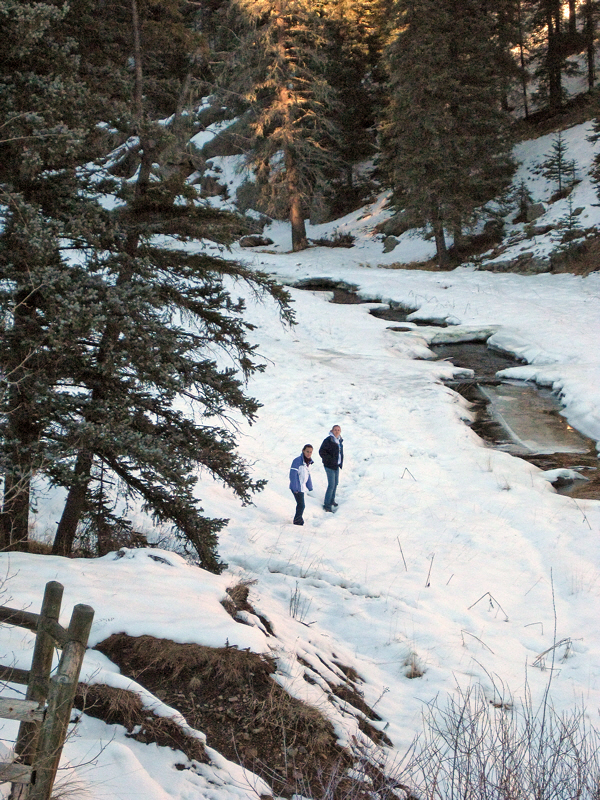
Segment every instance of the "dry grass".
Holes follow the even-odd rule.
[[[27,542],[27,552],[32,554],[47,555],[51,555],[52,551],[52,545],[46,542],[36,541],[38,540],[29,539]]]
[[[365,701],[362,693],[359,689],[348,684],[342,684],[332,688],[332,694],[344,701],[344,711],[353,713],[356,717],[359,729],[375,743],[379,745],[384,744],[388,746],[393,746],[393,743],[385,733],[372,725],[369,720],[376,721],[382,720]]]
[[[126,728],[130,737],[142,743],[153,743],[182,751],[188,759],[204,763],[209,761],[203,744],[200,740],[190,736],[172,719],[157,716],[143,707],[140,697],[135,693],[105,685],[93,685],[79,684],[78,691],[75,700],[75,706],[88,715],[102,720],[108,724],[119,724]]]
[[[255,616],[262,624],[265,631],[268,635],[274,635],[273,629],[268,619],[258,613],[248,601],[249,592],[249,588],[257,582],[255,579],[247,579],[239,582],[233,586],[226,589],[227,597],[221,600],[221,604],[231,617],[242,624],[249,624],[239,612],[246,612]]]
[[[435,271],[442,271],[436,259],[431,259],[423,262],[410,262],[406,263],[398,262],[393,262],[389,264],[377,264],[378,268],[394,270],[412,270]],[[454,269],[455,265],[454,265],[448,267],[448,271]]]
[[[210,745],[232,761],[241,763],[267,780],[278,795],[289,797],[297,793],[299,781],[317,791],[322,777],[332,772],[340,762],[351,764],[352,758],[338,744],[332,725],[318,710],[288,695],[271,677],[275,670],[275,662],[267,657],[234,648],[212,648],[191,644],[180,644],[147,636],[135,638],[118,633],[97,647],[121,668],[122,673],[132,677],[169,705],[182,713],[189,725],[204,732]],[[238,603],[244,593],[238,589]]]
[[[254,614],[254,610],[248,601],[249,591],[249,587],[256,584],[257,580],[245,580],[239,582],[233,586],[226,589],[227,597],[222,600],[221,603],[227,612],[234,618],[239,611],[246,611]]]
[[[399,777],[416,788],[416,796],[430,800],[450,800],[455,797],[471,800],[523,800],[530,797],[539,800],[597,800],[600,783],[599,734],[589,723],[584,709],[576,708],[570,713],[559,714],[552,708],[547,695],[539,708],[534,708],[528,700],[515,706],[509,696],[504,703],[501,690],[493,704],[481,688],[459,690],[443,704],[436,699],[426,706],[422,735],[417,738]]]
[[[422,677],[425,673],[425,670],[417,654],[413,651],[411,651],[404,661],[403,664],[405,677],[409,679],[414,679]]]
[[[275,670],[274,660],[246,651],[241,651],[235,648],[214,648],[193,644],[182,644],[149,636],[130,637],[125,634],[115,634],[96,647],[120,666],[125,664],[128,674],[144,684],[169,681],[187,684],[191,681],[214,682],[224,690],[235,689],[247,684],[264,686],[271,683],[269,677]]]
[[[374,726],[371,722],[381,722],[381,717],[364,701],[364,695],[359,686],[364,681],[353,667],[349,667],[334,659],[334,664],[343,672],[346,678],[343,683],[335,684],[323,678],[323,680],[328,686],[331,692],[330,700],[333,696],[343,701],[344,711],[355,716],[359,729],[377,745],[393,746],[392,742],[386,734]],[[304,679],[309,683],[316,683],[311,675],[312,667],[302,658],[298,656],[298,661],[305,667]]]

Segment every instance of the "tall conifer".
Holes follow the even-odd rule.
[[[397,4],[398,33],[389,51],[390,77],[390,101],[382,129],[381,142],[384,166],[399,203],[408,209],[422,224],[431,226],[436,243],[438,261],[442,266],[448,263],[445,227],[460,231],[463,224],[472,222],[479,206],[499,192],[508,182],[512,173],[507,114],[501,109],[501,94],[494,49],[491,45],[492,21],[479,0],[400,0]]]
[[[157,124],[148,112],[144,101],[141,26],[136,0],[129,0],[132,61],[123,65],[120,80],[123,92],[129,87],[132,102],[109,107],[63,39],[66,9],[0,0],[0,9],[16,24],[9,58],[3,61],[2,109],[8,157],[1,162],[5,222],[0,238],[1,301],[4,330],[0,350],[3,384],[2,456],[4,471],[3,533],[5,546],[18,546],[27,538],[31,477],[37,472],[68,491],[53,550],[68,555],[85,514],[92,518],[100,503],[98,485],[119,481],[127,494],[139,499],[154,517],[168,524],[207,569],[219,570],[216,535],[226,520],[205,518],[194,490],[200,467],[228,485],[244,503],[261,484],[235,452],[235,437],[222,421],[233,409],[252,421],[259,404],[244,394],[243,379],[260,367],[247,335],[253,328],[243,320],[243,303],[231,297],[230,281],[241,280],[277,298],[287,319],[286,296],[267,277],[185,245],[190,238],[204,238],[226,244],[240,231],[240,220],[200,205],[181,175],[160,167],[174,136],[168,124]],[[112,156],[85,169],[80,166],[91,158],[101,109],[111,118],[111,137],[122,131],[124,142]],[[219,366],[218,351],[227,352],[231,367]]]
[[[338,132],[334,119],[336,93],[326,79],[324,26],[315,4],[307,0],[233,0],[235,6],[246,18],[248,26],[246,37],[234,56],[234,69],[238,75],[231,85],[243,94],[250,107],[252,136],[248,144],[250,156],[264,200],[271,212],[279,216],[288,216],[291,224],[293,250],[303,250],[307,245],[305,219],[314,192],[337,167],[336,145]]]
[[[5,39],[0,55],[0,181],[2,226],[0,233],[0,301],[2,333],[0,340],[1,459],[4,476],[1,535],[4,548],[21,547],[27,538],[32,475],[45,469],[56,458],[55,432],[59,416],[70,408],[72,393],[70,372],[84,348],[83,343],[97,320],[97,275],[68,262],[69,241],[97,217],[97,205],[86,196],[76,173],[76,165],[93,152],[88,112],[88,92],[78,76],[78,60],[69,41],[62,42],[55,32],[63,25],[67,9],[54,4],[0,0],[0,20]]]

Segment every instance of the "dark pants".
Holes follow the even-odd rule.
[[[305,508],[305,501],[303,492],[292,492],[295,498],[296,502],[296,512],[294,518],[293,523],[297,525],[304,525],[303,517],[303,513]]]
[[[339,468],[335,469],[325,468],[328,484],[324,502],[324,508],[331,508],[335,500],[336,491],[339,480]]]

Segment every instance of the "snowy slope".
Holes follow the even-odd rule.
[[[482,685],[490,701],[530,693],[539,702],[552,675],[551,698],[559,710],[583,703],[591,722],[599,725],[600,689],[600,503],[558,496],[542,473],[526,462],[488,447],[468,428],[469,405],[442,382],[461,373],[449,363],[433,361],[428,345],[435,339],[493,335],[491,342],[529,362],[509,370],[510,376],[551,386],[561,395],[570,424],[600,442],[600,272],[589,276],[493,274],[468,266],[446,273],[383,268],[388,264],[431,257],[432,243],[413,233],[405,234],[397,248],[385,256],[372,227],[388,214],[385,198],[333,225],[311,228],[310,237],[349,229],[359,236],[353,249],[314,248],[297,254],[286,253],[290,231],[280,222],[265,232],[276,241],[270,252],[250,252],[234,247],[231,255],[276,275],[289,286],[308,278],[329,278],[357,286],[362,297],[414,307],[413,319],[447,322],[446,329],[433,324],[406,332],[388,331],[389,323],[368,314],[370,305],[330,305],[328,293],[292,289],[298,324],[291,330],[282,327],[273,306],[248,298],[248,315],[268,370],[252,379],[248,390],[264,404],[254,427],[240,423],[240,451],[269,482],[252,507],[241,507],[225,489],[205,479],[198,488],[207,513],[232,519],[221,537],[221,551],[230,571],[212,577],[163,552],[167,564],[148,559],[147,551],[91,561],[4,554],[6,603],[37,610],[45,580],[60,579],[66,586],[65,608],[82,601],[96,607],[93,644],[114,632],[143,633],[212,645],[229,643],[278,656],[280,680],[291,693],[325,707],[317,689],[304,681],[296,657],[310,663],[335,657],[362,676],[366,702],[375,707],[392,742],[390,762],[402,753],[419,727],[423,706],[459,686]],[[218,763],[202,776],[175,770],[176,756],[129,740],[96,720],[85,720],[64,753],[71,764],[84,764],[102,741],[111,743],[95,757],[98,768],[78,770],[90,797],[222,798],[253,794],[253,780],[234,765]],[[304,527],[292,526],[293,499],[288,487],[289,464],[306,442],[318,445],[334,423],[341,424],[346,454],[335,516],[322,512],[325,476],[319,462],[312,467],[315,492],[308,499]],[[272,623],[277,641],[267,640],[260,628],[234,624],[218,602],[238,578],[258,579],[250,594],[251,604]],[[3,627],[0,640],[6,660],[25,666],[32,637]],[[85,666],[89,680],[121,685],[122,679],[107,659],[91,656]],[[550,149],[551,136],[520,145],[526,171]],[[596,198],[585,179],[575,188],[590,225],[597,222]],[[327,706],[341,742],[356,735],[356,721]],[[590,156],[583,125],[567,133],[580,167]],[[41,534],[56,517],[51,505],[40,504],[38,527]],[[537,199],[547,199],[552,189],[534,176]],[[553,654],[536,660],[559,640],[569,640]],[[289,612],[293,595],[300,600],[295,620]],[[15,725],[5,722],[3,737],[10,740]],[[549,240],[535,237],[541,253]]]

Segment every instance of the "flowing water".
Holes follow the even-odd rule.
[[[549,390],[527,382],[498,379],[497,372],[520,363],[510,355],[488,348],[485,343],[470,342],[450,345],[435,345],[431,347],[439,358],[451,361],[455,366],[474,370],[474,377],[466,381],[448,381],[449,385],[471,402],[476,415],[472,428],[488,445],[525,459],[544,470],[563,469],[574,470],[587,480],[567,480],[559,478],[554,484],[557,491],[576,497],[600,499],[600,472],[595,443],[574,429],[561,413],[561,406],[557,397]],[[311,291],[332,291],[331,302],[342,304],[374,303],[378,300],[359,298],[355,285],[324,278],[301,281],[294,287]],[[371,314],[386,321],[405,322],[413,309],[394,304],[390,304],[369,310]],[[400,326],[391,330],[412,330]],[[417,324],[430,324],[419,320]]]
[[[600,470],[594,442],[573,428],[561,413],[562,408],[557,397],[549,390],[530,383],[498,378],[496,372],[519,363],[508,355],[491,350],[483,342],[451,345],[431,346],[438,357],[449,360],[457,366],[474,370],[474,378],[467,381],[450,381],[450,385],[472,403],[477,418],[471,427],[489,445],[525,459],[544,470],[564,468],[576,471],[589,480],[559,480],[554,484],[559,492],[576,497],[600,498]]]

